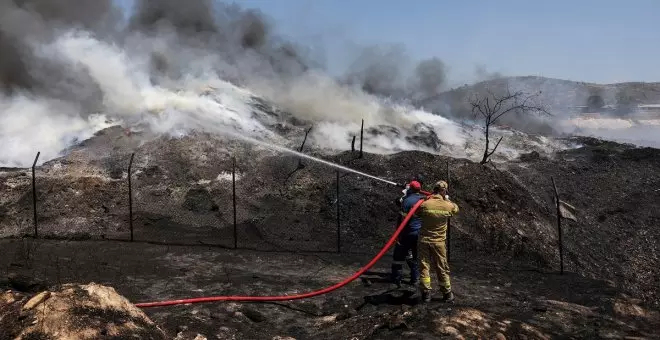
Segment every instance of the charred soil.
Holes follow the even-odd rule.
[[[383,245],[395,227],[397,214],[394,202],[401,189],[350,173],[340,173],[338,197],[335,170],[327,166],[202,134],[177,139],[153,138],[145,141],[113,127],[63,156],[36,169],[40,236],[51,240],[18,239],[32,233],[31,174],[25,169],[4,169],[0,176],[0,236],[4,237],[2,266],[7,271],[49,282],[99,282],[113,286],[132,301],[229,294],[275,294],[307,291],[334,283],[354,271]],[[570,334],[581,337],[614,335],[655,336],[658,304],[658,208],[660,152],[582,138],[582,148],[551,155],[529,155],[518,161],[483,166],[470,161],[417,152],[380,155],[345,152],[335,155],[314,155],[364,172],[400,182],[417,173],[423,173],[428,182],[446,178],[448,164],[451,171],[450,196],[462,209],[452,221],[451,237],[452,263],[460,303],[447,307],[438,303],[429,309],[406,303],[408,293],[390,290],[378,275],[325,297],[282,305],[218,304],[147,310],[151,318],[176,336],[181,324],[212,337],[271,338],[282,334],[300,338],[386,338],[394,335],[424,338],[465,334],[524,334],[533,338]],[[557,229],[550,176],[556,179],[562,199],[576,207],[577,222],[564,221],[565,275],[558,275]],[[125,242],[129,237],[127,169],[131,151],[136,153],[132,176],[135,243]],[[237,233],[239,250],[224,249],[233,247],[232,158],[236,157]],[[337,252],[337,208],[339,216],[341,255],[330,254]],[[377,272],[387,272],[389,257],[380,262]]]

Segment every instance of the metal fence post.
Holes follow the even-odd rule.
[[[557,217],[558,239],[558,244],[560,259],[560,275],[563,275],[564,269],[563,252],[562,229],[561,220],[562,218],[560,206],[560,200],[558,190],[555,182],[554,177],[551,177],[555,195],[556,211]]]
[[[363,156],[363,135],[364,123],[364,119],[362,119],[360,135],[360,149],[359,158],[362,158]]]
[[[40,155],[40,151],[39,151],[36,156],[33,163],[32,168],[32,178],[33,208],[33,212],[34,234],[34,238],[38,238],[38,226],[37,203],[36,180],[35,168],[38,161]]]
[[[447,237],[446,241],[447,253],[447,262],[449,262],[451,258],[451,218],[448,218],[447,225]],[[447,174],[447,182],[449,188],[450,176],[450,172],[449,161],[448,159],[446,164]]]
[[[337,200],[336,205],[336,214],[337,234],[337,253],[341,253],[341,234],[340,213],[340,177],[338,169],[336,172],[336,196]]]
[[[238,239],[237,230],[237,219],[236,196],[236,176],[235,178],[236,170],[236,159],[237,158],[233,157],[232,164],[232,193],[233,215],[233,229],[234,245],[234,249],[237,249],[237,243]]]
[[[131,243],[134,239],[133,213],[132,190],[132,166],[134,158],[135,153],[132,153],[130,159],[128,167],[128,172],[127,176],[128,180],[129,212],[129,218],[130,238]]]

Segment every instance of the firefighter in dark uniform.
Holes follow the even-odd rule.
[[[394,250],[393,259],[391,270],[391,281],[400,287],[403,277],[403,264],[406,263],[410,269],[411,284],[416,285],[419,281],[419,268],[417,252],[418,237],[421,226],[421,219],[414,215],[409,221],[398,237]],[[420,200],[426,198],[420,193],[421,189],[421,184],[417,181],[411,181],[402,200],[400,213],[401,217],[400,221],[402,221],[414,205]]]

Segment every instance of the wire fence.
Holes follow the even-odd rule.
[[[332,183],[333,190],[327,190],[313,202],[307,201],[301,205],[296,203],[295,197],[301,191],[284,193],[280,196],[268,194],[254,200],[255,185],[241,187],[238,159],[232,156],[226,180],[209,189],[193,186],[185,189],[185,185],[159,182],[158,169],[142,168],[137,175],[132,167],[137,154],[133,153],[125,161],[126,177],[105,186],[91,180],[72,189],[77,196],[82,192],[98,191],[96,198],[66,199],[61,196],[50,198],[54,183],[48,183],[48,188],[40,189],[41,180],[53,182],[58,180],[38,177],[36,165],[40,156],[38,151],[31,168],[31,185],[33,238],[57,239],[98,238],[113,241],[141,242],[168,245],[200,245],[226,248],[299,252],[370,253],[370,248],[360,246],[369,243],[373,246],[387,237],[387,229],[365,228],[369,220],[362,220],[357,223],[343,216],[351,211],[373,216],[390,213],[376,210],[366,202],[358,202],[353,195],[343,195],[343,186],[347,175],[338,171],[326,172],[335,176],[324,179],[322,186]],[[101,217],[95,222],[94,214],[84,214],[76,204],[83,205],[99,198],[102,211],[114,211],[113,217]],[[558,247],[561,273],[563,273],[562,216],[559,194],[554,186],[557,217]],[[453,253],[451,218],[448,225],[447,245],[448,261]],[[97,224],[98,233],[88,226],[88,232],[71,227],[80,223]],[[68,210],[74,215],[65,226],[54,226],[65,215]],[[446,179],[450,181],[450,162],[446,162]],[[172,201],[182,202],[183,209],[172,206]],[[54,201],[67,203],[64,212]],[[60,229],[70,228],[59,234],[48,229]],[[294,172],[303,168],[301,160],[296,159],[298,166]],[[253,211],[263,212],[258,216],[250,216]],[[361,146],[354,153],[362,157]],[[392,231],[396,214],[392,212]],[[255,201],[266,202],[260,207]],[[50,224],[39,223],[50,219]],[[147,192],[139,189],[148,186]]]
[[[57,177],[39,175],[37,169],[38,153],[31,170],[32,217],[33,231],[29,237],[47,239],[78,239],[99,238],[110,241],[139,242],[169,245],[200,245],[239,249],[278,250],[297,252],[341,252],[364,253],[346,245],[346,240],[355,229],[342,223],[342,211],[347,205],[342,200],[342,183],[348,174],[342,174],[338,171],[329,171],[333,176],[324,180],[335,193],[329,197],[329,191],[300,205],[296,203],[295,194],[289,190],[280,197],[271,193],[258,199],[265,202],[262,206],[255,206],[254,185],[241,187],[239,167],[236,156],[231,158],[230,174],[213,186],[204,188],[195,185],[182,189],[182,184],[158,182],[156,170],[149,168],[134,170],[134,161],[140,157],[132,152],[125,162],[126,175],[120,180],[100,184],[90,178],[89,183],[70,185],[63,178],[59,184]],[[353,200],[350,208],[363,212],[371,208],[356,206]],[[98,217],[100,212],[111,212],[111,217]],[[250,216],[254,210],[263,213],[258,216]],[[74,227],[81,223],[86,223],[87,227]],[[335,228],[329,227],[332,216]],[[182,206],[174,206],[173,201],[179,202]],[[297,170],[304,168],[299,162]],[[72,193],[72,197],[67,197],[66,192]],[[92,209],[96,205],[102,209]]]

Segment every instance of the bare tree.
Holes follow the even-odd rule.
[[[485,147],[483,157],[480,163],[483,164],[487,163],[498,147],[503,137],[500,137],[494,147],[490,150],[490,128],[502,117],[513,112],[520,115],[534,113],[549,114],[546,109],[539,105],[534,103],[534,100],[541,92],[530,95],[522,91],[512,92],[508,88],[502,95],[493,93],[490,89],[486,89],[486,95],[481,95],[475,94],[470,101],[472,112],[475,117],[481,116],[484,120]]]

